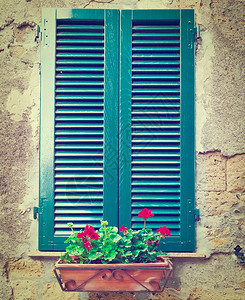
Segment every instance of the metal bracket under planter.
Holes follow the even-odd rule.
[[[107,264],[109,265],[99,264],[84,265],[78,264],[64,264],[59,261],[55,264],[53,271],[58,281],[60,286],[63,291],[84,292],[138,292],[162,292],[164,289],[172,271],[172,263],[169,258],[161,257],[162,262],[152,263],[116,264]]]

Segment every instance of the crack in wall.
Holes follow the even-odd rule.
[[[83,6],[83,8],[89,7],[88,6],[92,3],[105,4],[109,4],[113,2],[114,1],[116,0],[101,1],[97,0],[90,0],[88,3]]]
[[[201,155],[210,154],[214,154],[218,152],[219,153],[225,158],[229,159],[234,157],[238,155],[245,155],[245,152],[241,151],[243,152],[239,152],[235,154],[229,155],[227,155],[223,154],[221,150],[219,149],[211,149],[213,150],[201,151],[196,152]]]
[[[15,19],[10,19],[6,21],[6,23],[0,26],[0,31],[4,30],[5,28],[9,26],[13,23]]]

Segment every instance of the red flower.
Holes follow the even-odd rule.
[[[77,238],[79,238],[79,239],[84,237],[84,233],[83,232],[79,232],[78,234],[77,232]]]
[[[142,217],[145,221],[146,220],[149,218],[153,217],[155,215],[151,213],[151,210],[149,210],[146,208],[143,209],[143,210],[139,212],[138,217],[138,218]]]
[[[120,232],[126,233],[126,232],[128,228],[129,227],[125,227],[123,224],[120,228]]]
[[[83,240],[84,249],[85,247],[88,251],[89,250],[93,248],[90,243],[86,240]]]
[[[161,228],[157,229],[157,233],[163,236],[163,237],[170,236],[171,236],[171,234],[169,230],[166,226],[162,226],[164,227],[159,227]]]
[[[96,240],[100,237],[98,233],[97,232],[93,232],[90,236],[91,239]]]
[[[84,231],[84,235],[90,238],[91,239],[98,239],[100,237],[96,231],[95,233],[93,226],[91,225],[86,225]]]
[[[87,224],[83,232],[79,232],[77,235],[77,238],[82,238],[83,242],[83,245],[85,249],[89,250],[93,248],[89,241],[90,239],[94,240],[99,238],[100,237],[96,231],[95,233],[93,226]]]
[[[87,236],[89,236],[94,233],[94,229],[92,225],[86,225],[84,230],[84,234]]]

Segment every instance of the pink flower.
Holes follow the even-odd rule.
[[[125,234],[127,231],[128,227],[125,227],[123,224],[120,228],[120,232],[123,232]]]
[[[161,228],[157,229],[157,233],[161,235],[162,237],[171,236],[171,234],[169,230],[166,226],[162,226],[164,227],[159,227]]]
[[[138,218],[142,217],[145,221],[146,220],[149,218],[153,217],[155,215],[151,213],[151,210],[149,210],[146,208],[143,209],[143,210],[139,212],[138,217]]]

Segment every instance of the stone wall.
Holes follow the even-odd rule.
[[[103,0],[7,0],[0,0],[0,54],[1,74],[0,78],[1,120],[1,142],[0,153],[1,157],[0,216],[0,259],[1,263],[0,292],[2,299],[76,299],[164,299],[172,300],[181,299],[222,300],[245,299],[245,276],[244,267],[233,254],[233,248],[238,244],[244,248],[245,223],[244,219],[245,187],[245,149],[244,58],[245,32],[244,22],[245,4],[244,0]],[[196,205],[200,210],[201,219],[197,224],[197,252],[206,254],[207,259],[173,258],[175,268],[174,273],[164,293],[154,295],[146,294],[134,295],[130,293],[119,294],[71,293],[62,293],[51,271],[52,258],[30,258],[27,253],[37,250],[37,221],[32,219],[32,208],[38,204],[39,97],[40,90],[39,80],[40,47],[35,38],[35,27],[41,21],[41,7],[141,9],[180,8],[195,8],[196,22],[201,28],[201,37],[196,48]]]

